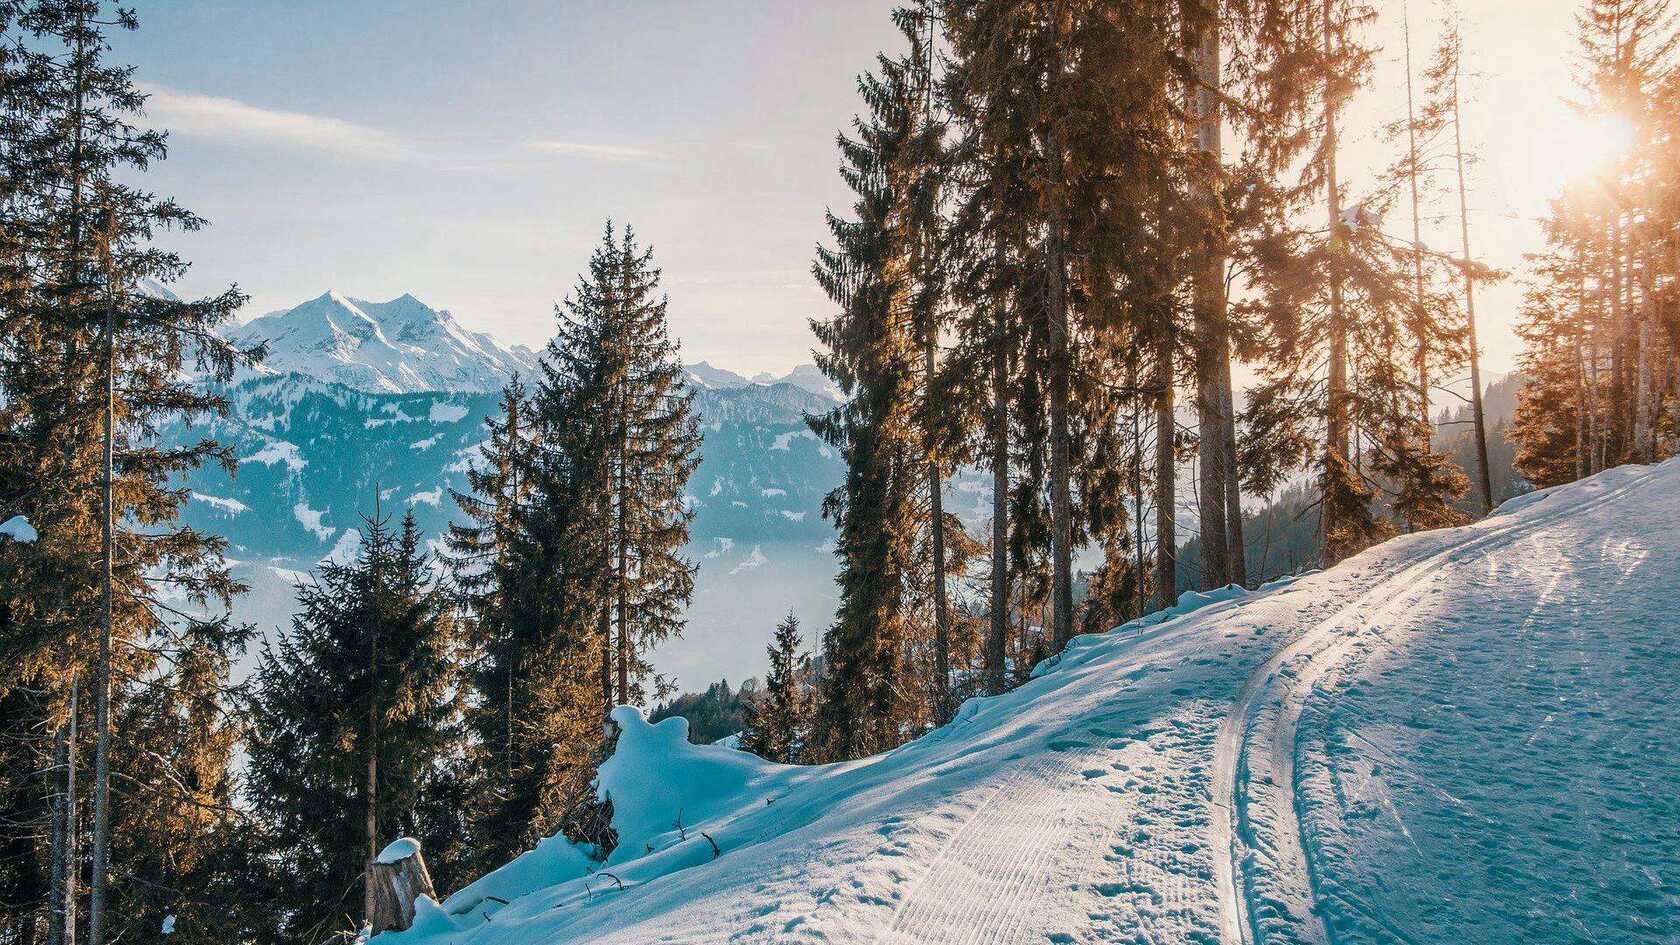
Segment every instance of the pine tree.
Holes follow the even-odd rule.
[[[1549,484],[1588,475],[1621,462],[1655,460],[1668,453],[1665,442],[1680,425],[1671,417],[1664,432],[1664,400],[1679,403],[1680,376],[1664,366],[1675,366],[1680,333],[1671,298],[1679,267],[1673,249],[1679,216],[1672,170],[1677,166],[1674,111],[1680,99],[1673,59],[1677,39],[1671,6],[1660,0],[1587,0],[1576,22],[1582,57],[1582,100],[1576,107],[1585,117],[1602,122],[1607,135],[1617,126],[1628,130],[1628,148],[1559,194],[1545,223],[1548,251],[1531,257],[1533,274],[1519,330],[1525,341],[1523,364],[1531,382],[1521,393],[1513,434],[1518,442],[1517,468],[1534,484]]]
[[[92,711],[93,770],[85,806],[46,779],[7,781],[5,806],[24,815],[10,822],[40,824],[39,834],[18,838],[20,848],[55,846],[35,862],[59,864],[40,892],[57,891],[51,904],[32,899],[24,916],[45,905],[52,936],[68,936],[76,877],[56,873],[80,869],[76,830],[50,830],[52,801],[67,819],[74,807],[89,808],[89,940],[113,939],[129,920],[114,911],[132,891],[110,885],[141,874],[112,858],[112,820],[186,800],[180,792],[136,791],[112,762],[130,748],[113,739],[113,721],[149,689],[180,684],[173,673],[196,647],[236,648],[243,630],[225,620],[191,617],[162,602],[164,587],[202,612],[219,611],[240,588],[221,561],[222,541],[174,523],[186,495],[173,479],[208,461],[231,464],[231,455],[210,439],[181,448],[161,448],[156,435],[164,423],[192,425],[227,409],[220,395],[187,376],[196,367],[209,380],[227,380],[235,364],[261,352],[236,352],[214,332],[243,301],[237,290],[193,303],[142,288],[176,281],[187,264],[151,241],[163,229],[195,230],[204,222],[172,202],[136,188],[132,175],[165,156],[165,137],[130,124],[145,102],[128,69],[106,63],[106,30],[136,28],[134,14],[87,0],[39,0],[5,5],[0,117],[5,182],[0,193],[0,512],[26,515],[42,534],[39,541],[0,553],[0,657],[13,669],[0,684],[0,701],[17,685],[33,693],[5,714],[6,742],[19,747],[35,744],[28,732],[64,732],[66,764],[74,754],[68,741],[70,692]],[[43,747],[35,770],[60,772]],[[195,682],[224,688],[226,680],[200,675]],[[128,730],[124,737],[144,744],[147,732]]]
[[[654,644],[680,633],[693,588],[694,565],[680,554],[693,516],[683,493],[698,460],[699,430],[675,344],[667,336],[665,299],[659,293],[659,271],[653,267],[651,250],[640,249],[631,230],[618,238],[610,226],[561,316],[559,333],[545,353],[544,376],[539,393],[540,422],[566,432],[555,444],[561,449],[585,447],[599,453],[572,453],[574,468],[588,473],[601,488],[583,513],[587,527],[602,536],[597,590],[602,596],[601,627],[615,632],[602,635],[603,691],[609,704],[642,704],[650,694],[643,686],[651,671],[644,655]],[[616,691],[610,688],[612,669],[616,669]]]
[[[379,845],[398,836],[415,836],[434,856],[434,879],[445,889],[460,876],[449,867],[462,838],[451,807],[452,768],[465,750],[462,726],[458,629],[447,596],[431,575],[423,540],[410,513],[396,533],[377,515],[366,519],[360,552],[352,563],[322,563],[314,580],[298,587],[299,608],[290,633],[264,647],[250,681],[249,801],[270,837],[276,935],[291,941],[321,942],[366,919],[344,921],[360,912],[368,870]]]
[[[784,765],[803,763],[803,751],[810,734],[811,701],[808,690],[811,673],[809,657],[799,653],[800,644],[798,620],[791,613],[776,626],[773,642],[766,648],[770,663],[766,684],[750,703],[746,725],[741,735],[740,748]]]
[[[839,135],[843,177],[854,193],[854,220],[826,215],[835,248],[819,247],[813,269],[818,282],[840,310],[832,319],[811,321],[822,350],[816,355],[819,368],[840,386],[846,401],[823,416],[807,418],[814,433],[838,449],[847,467],[845,481],[824,500],[824,514],[838,529],[840,603],[835,622],[823,635],[824,671],[812,749],[823,759],[852,758],[893,747],[910,737],[903,722],[914,709],[903,698],[900,680],[913,623],[906,597],[915,554],[915,499],[922,484],[914,473],[918,444],[916,398],[918,341],[907,316],[913,288],[908,271],[914,248],[906,223],[908,196],[902,170],[915,136],[922,105],[918,87],[902,62],[880,56],[879,74],[859,77],[859,90],[871,114],[854,121],[854,136]]]
[[[513,588],[516,583],[514,548],[521,507],[528,491],[523,482],[533,456],[529,394],[517,375],[503,389],[500,415],[487,418],[482,460],[467,470],[468,492],[451,491],[466,521],[451,523],[446,539],[450,572],[476,658],[470,670],[475,698],[467,709],[468,724],[475,737],[478,754],[476,816],[494,807],[494,798],[515,775],[519,721],[516,694],[521,688],[521,650]]]

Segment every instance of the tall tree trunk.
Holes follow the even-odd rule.
[[[935,659],[934,674],[935,722],[941,724],[947,720],[950,709],[950,656],[949,611],[946,575],[941,471],[937,459],[930,452],[926,470],[929,491],[933,594],[935,607]],[[930,428],[937,409],[932,399],[937,368],[937,341],[931,325],[923,340],[924,382],[928,401],[926,405]]]
[[[1156,550],[1155,583],[1157,609],[1166,609],[1176,600],[1176,567],[1175,474],[1176,470],[1173,363],[1176,345],[1171,299],[1162,302],[1161,323],[1158,328],[1155,373],[1156,439],[1155,478]]]
[[[935,612],[934,721],[941,724],[948,719],[950,710],[950,624],[946,571],[941,469],[933,445],[933,431],[942,412],[934,397],[937,370],[938,324],[937,312],[930,312],[923,337],[924,383],[924,408],[926,419],[927,474],[930,506],[930,533],[932,577]],[[922,127],[924,131],[931,126],[934,50],[936,27],[935,16],[924,16],[927,31],[922,88]],[[935,234],[931,231],[916,234],[916,269],[923,288],[931,284],[930,271],[935,262],[932,249]]]
[[[1634,434],[1633,457],[1636,462],[1645,463],[1653,462],[1655,455],[1655,423],[1657,416],[1654,407],[1655,396],[1651,356],[1653,339],[1651,328],[1654,301],[1650,283],[1650,265],[1643,259],[1639,268],[1640,303],[1632,317],[1637,318],[1638,328],[1634,341],[1637,345],[1634,393]]]
[[[1619,463],[1626,451],[1626,387],[1624,383],[1624,355],[1627,331],[1623,303],[1623,278],[1621,226],[1619,208],[1612,207],[1610,223],[1611,283],[1611,337],[1609,393],[1605,431],[1606,445],[1605,465],[1613,459]]]
[[[1062,652],[1072,635],[1071,545],[1072,539],[1069,439],[1070,362],[1069,317],[1066,287],[1065,207],[1067,202],[1064,159],[1058,122],[1050,135],[1052,187],[1046,253],[1049,271],[1048,312],[1050,415],[1049,419],[1052,538],[1052,653]],[[1064,14],[1059,7],[1055,14],[1058,39],[1053,82],[1066,82],[1060,57]]]
[[[1605,429],[1607,421],[1601,414],[1600,402],[1602,397],[1599,370],[1600,353],[1596,333],[1589,343],[1587,366],[1589,389],[1589,406],[1588,419],[1590,436],[1589,455],[1589,475],[1604,470],[1607,433]]]
[[[96,738],[91,886],[90,891],[89,940],[92,945],[102,945],[107,927],[105,906],[109,851],[110,807],[110,704],[112,664],[114,535],[114,453],[116,349],[115,340],[115,299],[108,296],[105,316],[105,343],[101,523],[101,612],[100,645],[96,678]],[[115,287],[110,284],[111,267],[107,266],[107,293],[114,293]],[[111,249],[107,241],[105,253],[109,256]]]
[[[990,420],[990,462],[993,476],[990,622],[985,655],[986,688],[989,693],[1002,693],[1005,687],[1006,641],[1009,617],[1008,545],[1009,438],[1007,312],[1004,303],[995,302],[994,329],[996,335],[991,356],[992,408]],[[1001,265],[1003,254],[1000,247],[997,256]]]
[[[1340,269],[1342,215],[1337,167],[1337,146],[1336,105],[1326,76],[1325,133],[1327,208],[1331,247],[1329,286],[1330,307],[1328,330],[1329,350],[1326,439],[1326,463],[1347,462],[1349,455],[1349,397],[1347,375],[1347,328],[1344,318],[1343,290]],[[1321,504],[1325,565],[1333,564],[1331,537],[1339,530],[1335,504],[1327,501]],[[1327,58],[1333,55],[1330,45],[1334,33],[1331,27],[1332,1],[1324,0],[1323,14]]]
[[[615,600],[617,623],[617,683],[620,700],[626,703],[630,702],[630,665],[632,650],[628,620],[628,484],[630,480],[627,467],[626,437],[621,435],[619,454],[619,490],[616,514],[617,542],[615,576]]]
[[[612,618],[613,605],[610,599],[600,600],[598,619],[598,633],[601,649],[600,679],[603,697],[603,715],[609,716],[616,704],[614,700],[613,675],[614,651],[613,647]],[[602,520],[610,522],[612,518],[611,498],[614,485],[613,477],[609,474],[607,487],[601,498]],[[612,549],[609,536],[603,536],[601,550],[605,561],[611,561]]]
[[[371,928],[376,907],[376,879],[374,867],[378,852],[378,761],[380,750],[379,708],[380,704],[378,659],[380,640],[379,627],[383,603],[375,598],[376,615],[369,639],[367,732],[368,738],[364,788],[365,799],[364,828],[367,856],[364,878],[364,926]],[[375,548],[372,559],[374,592],[382,596],[383,591],[378,564],[384,549]]]
[[[79,708],[79,678],[72,676],[67,719],[55,737],[54,761],[57,796],[53,808],[53,832],[52,839],[48,945],[75,945],[77,888],[77,731]]]
[[[1589,458],[1590,442],[1587,431],[1589,403],[1587,399],[1581,334],[1578,329],[1573,337],[1573,372],[1576,398],[1574,424],[1575,479],[1584,479],[1589,472],[1590,462]],[[1577,324],[1583,327],[1586,323],[1584,271],[1577,274],[1576,298]]]
[[[1416,136],[1412,64],[1409,28],[1409,4],[1403,4],[1403,29],[1407,94],[1408,168],[1413,236],[1414,296],[1414,329],[1416,348],[1414,360],[1416,374],[1419,416],[1426,429],[1433,429],[1430,409],[1429,353],[1430,349],[1429,322],[1425,312],[1425,284],[1419,188],[1419,161]]]
[[[1221,383],[1229,374],[1225,320],[1224,259],[1219,181],[1222,157],[1219,100],[1220,81],[1218,3],[1214,0],[1211,22],[1192,26],[1198,82],[1192,98],[1198,147],[1202,153],[1202,173],[1195,184],[1201,212],[1197,262],[1192,281],[1198,426],[1198,506],[1202,552],[1201,588],[1208,589],[1231,583],[1227,517],[1227,448],[1225,441],[1229,394]]]
[[[1453,124],[1463,255],[1467,332],[1472,390],[1471,395],[1477,462],[1477,485],[1484,515],[1490,513],[1493,507],[1480,367],[1480,355],[1477,337],[1474,297],[1474,279],[1469,232],[1459,87],[1459,71],[1455,60],[1452,83]]]
[[[1134,571],[1132,617],[1140,617],[1146,612],[1147,602],[1145,583],[1146,567],[1145,563],[1143,514],[1141,398],[1138,393],[1139,379],[1137,358],[1131,358],[1128,364],[1128,385],[1133,397],[1131,413],[1132,453],[1130,474],[1134,537]]]

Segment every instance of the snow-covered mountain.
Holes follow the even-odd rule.
[[[177,443],[212,435],[233,450],[238,465],[232,477],[214,465],[190,473],[182,484],[191,492],[182,518],[194,527],[228,538],[236,573],[254,589],[236,602],[235,615],[267,630],[288,625],[294,604],[291,585],[321,560],[353,554],[376,500],[387,516],[413,511],[425,534],[437,540],[458,512],[449,492],[467,489],[466,473],[485,437],[483,419],[497,410],[497,390],[374,392],[291,372],[246,378],[227,389],[232,415],[190,428],[164,431]],[[832,618],[834,558],[829,544],[833,527],[821,515],[822,498],[843,476],[839,456],[810,432],[802,418],[833,403],[790,384],[748,385],[695,391],[702,429],[701,463],[689,484],[688,504],[696,511],[688,553],[700,566],[687,637],[664,644],[654,658],[663,672],[676,674],[685,685],[699,686],[727,674],[744,678],[743,664],[755,663],[775,617],[792,610],[814,627]]]
[[[435,309],[407,294],[383,303],[350,298],[333,289],[292,308],[266,315],[226,330],[227,338],[244,346],[266,341],[270,352],[259,371],[268,374],[294,373],[368,392],[409,393],[424,391],[483,392],[498,390],[516,372],[529,374],[535,365],[535,354],[523,346],[505,346],[487,333],[467,331],[448,310]]]
[[[1667,945],[1680,940],[1680,758],[1671,748],[1680,720],[1674,605],[1680,591],[1680,459],[1654,467],[1619,467],[1579,483],[1522,496],[1475,525],[1405,535],[1333,567],[1259,588],[1184,595],[1174,609],[1076,640],[1014,692],[966,701],[953,721],[890,753],[827,766],[781,767],[723,745],[688,745],[682,717],[650,725],[635,708],[614,711],[620,738],[598,777],[620,844],[603,862],[557,837],[441,901],[419,900],[413,929],[379,936],[381,945],[523,945],[660,942],[694,945],[924,943],[1482,943]]]
[[[789,384],[829,400],[841,400],[841,390],[819,370],[815,364],[800,364],[784,375],[762,372],[750,378],[728,370],[716,367],[705,361],[687,366],[689,379],[699,387],[714,389],[729,389],[755,385],[763,387],[771,387],[780,384]]]

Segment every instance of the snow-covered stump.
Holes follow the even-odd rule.
[[[371,923],[371,934],[389,930],[402,931],[411,927],[415,916],[415,899],[422,894],[436,898],[436,893],[423,858],[419,841],[412,838],[402,838],[391,843],[379,854],[372,866],[372,880],[374,888],[374,905]]]

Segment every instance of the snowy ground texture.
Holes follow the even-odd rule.
[[[1402,537],[1324,572],[1246,594],[1187,595],[1176,616],[1148,618],[1078,643],[1025,687],[1000,698],[970,701],[952,724],[884,756],[819,768],[782,768],[721,746],[687,746],[680,718],[649,727],[634,710],[620,710],[621,749],[601,774],[625,841],[604,868],[555,840],[420,915],[415,930],[380,938],[387,945],[534,945],[538,943],[1353,943],[1680,943],[1680,463],[1626,468],[1513,502],[1474,527]]]

